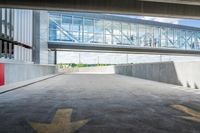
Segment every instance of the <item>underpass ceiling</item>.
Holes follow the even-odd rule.
[[[145,1],[156,2],[169,3],[183,4],[190,5],[200,5],[200,0],[138,0],[141,1]]]
[[[168,17],[185,18],[200,19],[200,1],[198,0],[166,0],[7,0],[3,1],[0,0],[0,7],[17,8],[33,9],[44,10],[69,11],[88,12],[112,13],[116,14],[135,15],[153,16],[158,17]]]

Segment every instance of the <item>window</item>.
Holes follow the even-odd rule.
[[[95,25],[94,32],[97,33],[102,33],[103,34],[104,29],[104,25],[102,24],[104,24],[103,20],[95,20]]]
[[[82,25],[83,27],[83,19],[80,17],[74,17],[73,20],[73,31],[80,32],[82,32],[82,27],[83,29]]]
[[[62,15],[62,22],[61,26],[63,29],[68,31],[71,30],[72,21],[72,17],[71,16],[63,15]]]
[[[84,32],[88,32],[93,33],[94,27],[94,23],[93,19],[84,19]]]

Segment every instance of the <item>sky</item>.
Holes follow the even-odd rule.
[[[142,16],[126,15],[114,15],[117,16],[122,16],[131,18],[135,18],[140,19],[154,21],[168,23],[182,25],[194,27],[196,27],[200,28],[200,20],[189,19],[173,18],[157,17],[146,16]]]
[[[200,20],[185,19],[174,18],[170,18],[156,17],[142,16],[132,16],[132,17],[140,19],[155,21],[167,23],[177,24],[182,25],[196,27],[200,28]]]
[[[187,20],[181,20],[177,21],[180,23],[178,24],[185,25],[195,27],[196,27],[200,28],[200,20],[191,20],[185,19]]]
[[[119,64],[136,63],[153,62],[172,61],[178,62],[191,61],[200,61],[200,58],[198,57],[186,56],[180,56],[158,55],[137,54],[126,54],[108,53],[102,53],[84,52],[73,52],[59,51],[57,57],[61,57],[62,58],[58,58],[57,63],[73,63],[80,64],[78,63],[87,64]]]

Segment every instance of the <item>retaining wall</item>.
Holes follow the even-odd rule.
[[[115,69],[114,66],[99,66],[95,67],[87,67],[73,68],[67,68],[63,70],[60,70],[65,72],[68,73],[93,73],[108,74],[113,74],[115,73]]]
[[[50,75],[48,74],[53,74],[57,73],[57,69],[56,66],[52,65],[44,65],[30,64],[26,64],[8,63],[4,63],[4,76],[5,82],[4,84],[14,83],[15,82],[27,80],[40,77],[43,76]]]
[[[118,74],[126,75],[135,77],[145,79],[162,82],[178,85],[181,85],[187,87],[196,88],[200,88],[200,62],[160,62],[158,63],[146,63],[134,64],[116,65],[115,68],[115,73]]]

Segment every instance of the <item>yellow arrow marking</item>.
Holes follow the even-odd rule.
[[[200,112],[194,110],[182,105],[171,105],[172,107],[189,115],[191,116],[180,116],[181,118],[194,121],[196,122],[200,122]]]
[[[38,133],[72,133],[74,132],[83,126],[89,121],[87,120],[82,120],[75,122],[71,122],[71,115],[73,110],[71,109],[58,109],[51,123],[50,124],[42,123],[36,123],[30,122],[30,124],[34,130],[35,129]]]

